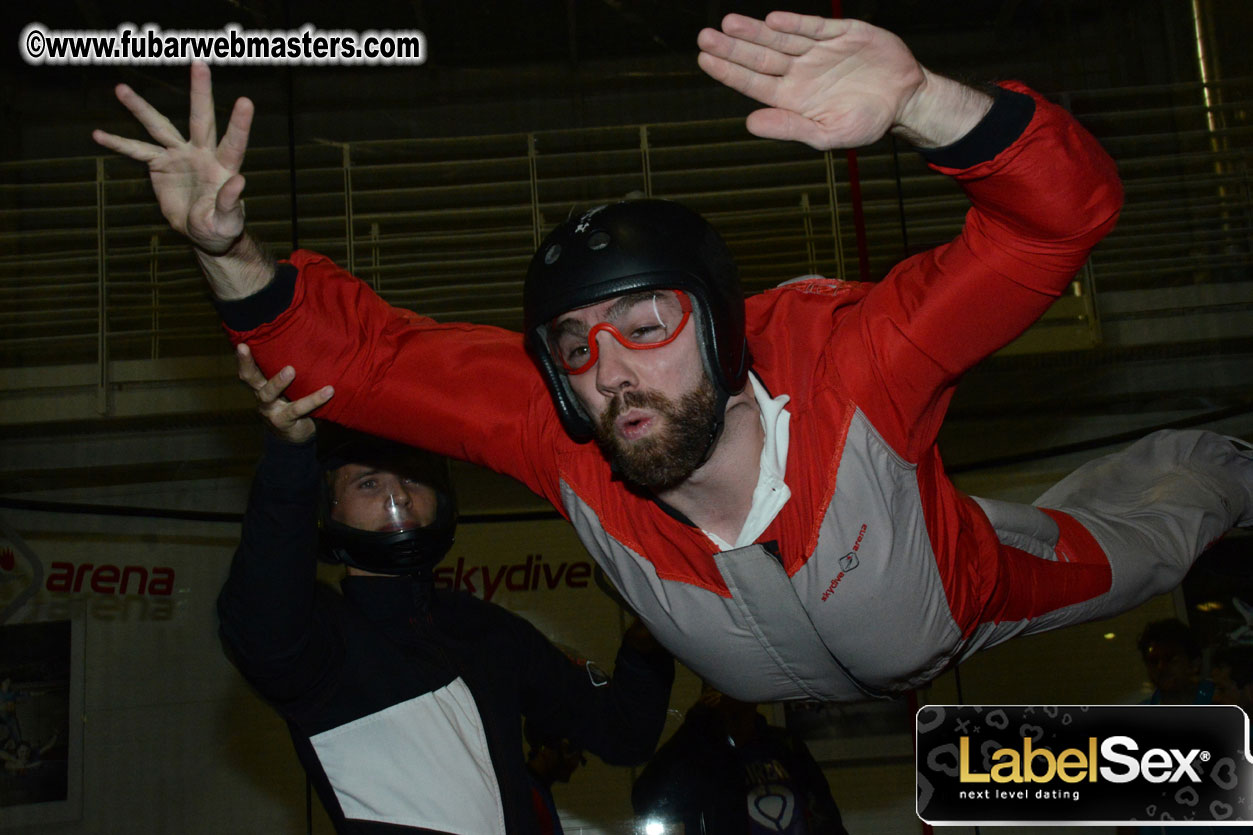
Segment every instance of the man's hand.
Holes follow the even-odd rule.
[[[190,111],[188,139],[184,138],[171,122],[127,85],[118,85],[115,91],[120,102],[139,120],[156,144],[117,136],[98,129],[91,135],[98,144],[148,165],[153,188],[163,214],[173,229],[187,236],[195,248],[216,295],[223,299],[242,298],[262,288],[272,278],[273,264],[244,232],[244,206],[241,197],[246,182],[240,173],[255,107],[246,97],[236,100],[225,134],[218,140],[209,67],[197,61],[191,65]]]
[[[329,385],[295,401],[290,401],[281,395],[294,379],[296,371],[290,366],[283,367],[274,377],[267,380],[253,359],[247,345],[240,343],[236,349],[240,379],[253,389],[259,404],[258,411],[268,428],[284,441],[291,443],[302,443],[312,438],[316,433],[316,425],[309,415],[330,400],[334,393],[333,388]]]
[[[747,129],[757,136],[801,141],[817,149],[854,148],[873,143],[891,129],[918,145],[935,147],[955,142],[980,120],[992,103],[990,97],[925,70],[898,36],[858,20],[832,20],[786,12],[773,12],[763,21],[733,14],[724,19],[721,32],[705,28],[698,37],[700,67],[716,80],[769,106],[748,116]]]
[[[107,148],[147,164],[161,211],[173,229],[187,236],[195,246],[210,255],[224,255],[244,231],[244,215],[241,197],[245,180],[239,172],[244,158],[254,109],[252,102],[242,97],[235,103],[226,132],[218,142],[209,67],[198,62],[191,65],[189,137],[186,141],[172,123],[127,85],[118,85],[115,91],[118,100],[137,118],[157,144],[120,137],[100,130],[93,131],[93,140]]]

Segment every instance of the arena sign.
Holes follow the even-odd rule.
[[[1248,755],[1249,724],[1242,709],[1224,705],[1184,706],[926,706],[917,712],[918,817],[933,825],[1044,825],[1065,823],[1099,825],[1154,823],[1232,823],[1253,820],[1253,764]]]

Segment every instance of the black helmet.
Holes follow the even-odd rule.
[[[718,234],[699,214],[673,201],[643,198],[600,206],[561,224],[546,237],[530,262],[524,288],[524,325],[526,341],[541,370],[565,429],[578,441],[592,437],[591,422],[578,403],[563,372],[552,357],[545,338],[545,326],[560,314],[627,293],[655,288],[682,290],[692,299],[703,360],[721,403],[744,388],[749,361],[746,344],[743,294],[732,255]]]
[[[431,453],[322,422],[318,427],[319,459],[326,474],[350,463],[373,465],[392,472],[401,472],[432,488],[437,496],[436,518],[428,525],[396,531],[365,531],[331,519],[332,491],[329,477],[325,480],[319,515],[319,558],[333,564],[341,563],[371,572],[392,575],[429,574],[453,546],[456,526],[457,509],[447,460]]]

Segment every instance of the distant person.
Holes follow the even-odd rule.
[[[10,752],[7,745],[0,752],[0,761],[7,772],[18,775],[45,764],[44,756],[56,746],[59,740],[59,731],[53,733],[51,737],[37,747],[29,741],[19,741]]]
[[[1214,703],[1235,705],[1242,708],[1248,714],[1253,715],[1253,646],[1225,646],[1216,651],[1211,661],[1211,679],[1214,685]]]
[[[1211,662],[1211,679],[1201,677],[1202,649],[1191,628],[1177,619],[1171,618],[1153,622],[1147,625],[1138,642],[1151,681],[1157,689],[1145,704],[1240,704],[1239,699],[1246,699],[1241,706],[1249,710],[1247,699],[1253,688],[1249,682],[1249,653],[1253,648],[1241,647],[1217,652]],[[1187,835],[1239,835],[1253,832],[1253,827],[1239,826],[1192,825],[1186,828]],[[1118,827],[1118,835],[1170,835],[1176,829],[1152,824],[1133,827]],[[1245,683],[1240,686],[1234,684],[1237,675]]]
[[[1214,683],[1201,676],[1201,647],[1190,627],[1178,619],[1170,618],[1152,622],[1145,627],[1137,643],[1151,684],[1156,688],[1145,704],[1211,704],[1214,699]]]
[[[555,782],[567,783],[579,767],[587,763],[583,750],[567,737],[543,731],[539,726],[528,720],[523,724],[523,734],[529,748],[526,763],[527,771],[532,783],[532,799],[541,835],[563,835],[563,830],[551,788]]]
[[[18,690],[12,681],[11,677],[6,676],[0,682],[0,722],[7,731],[7,739],[18,741],[22,739],[20,724],[17,717],[17,704],[19,700],[28,699],[30,694],[26,692]]]

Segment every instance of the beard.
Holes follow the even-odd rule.
[[[657,392],[630,390],[612,400],[606,410],[594,424],[594,436],[603,453],[623,479],[637,486],[652,490],[661,490],[675,486],[694,472],[704,461],[717,420],[717,395],[706,375],[697,387],[675,401]],[[636,407],[649,409],[665,420],[663,428],[635,442],[624,442],[615,432],[615,420],[625,412]]]

